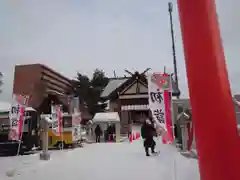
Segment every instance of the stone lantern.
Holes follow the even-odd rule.
[[[189,139],[188,128],[192,126],[188,126],[191,125],[192,121],[192,117],[190,109],[186,109],[185,111],[181,112],[178,116],[177,120],[181,130],[182,145],[182,149],[183,151],[187,151],[188,149],[188,143],[187,143]]]

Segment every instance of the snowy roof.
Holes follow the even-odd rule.
[[[106,87],[105,88],[101,95],[101,97],[106,97],[110,95],[113,91],[125,82],[127,82],[125,81],[129,78],[123,78],[119,79],[114,79],[110,80]]]
[[[0,102],[0,112],[6,112],[10,111],[11,105],[11,103],[7,102]],[[37,111],[31,107],[26,107],[26,111]]]
[[[122,90],[127,86],[129,85],[137,79],[141,79],[140,80],[147,84],[147,79],[146,75],[138,72],[136,72],[130,77],[125,77],[121,78],[111,79],[105,88],[101,95],[101,98],[109,98],[113,92],[117,89],[121,91]],[[172,78],[173,97],[174,96],[178,96],[180,95],[180,91],[177,87],[176,84]]]
[[[99,113],[96,113],[92,121],[95,122],[120,122],[120,118],[119,117],[118,112],[103,112]]]

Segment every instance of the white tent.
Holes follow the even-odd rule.
[[[93,121],[93,123],[118,123],[120,122],[120,118],[118,114],[118,112],[103,112],[99,113],[96,113],[92,121]]]
[[[116,142],[120,142],[120,118],[118,114],[118,112],[103,112],[99,113],[96,113],[93,119],[92,118],[93,126],[91,127],[95,128],[96,124],[98,124],[103,128],[101,129],[105,129],[104,126],[106,126],[108,122],[109,123],[115,124],[116,134]]]

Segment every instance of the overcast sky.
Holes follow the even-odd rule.
[[[45,64],[71,78],[75,76],[77,71],[90,75],[95,68],[102,68],[110,77],[115,69],[118,76],[123,76],[125,67],[131,71],[142,71],[148,67],[152,68],[155,71],[162,71],[165,64],[170,70],[172,67],[172,58],[171,41],[168,12],[167,11],[167,1],[163,0],[49,0],[0,0],[0,71],[4,73],[4,85],[1,87],[3,92],[0,96],[0,101],[7,101],[11,98],[14,65],[18,64],[35,63],[39,62]],[[238,57],[240,41],[239,9],[240,5],[240,0],[217,0],[217,5],[226,57],[233,93],[240,92],[240,85],[238,81],[240,78],[240,61]],[[182,47],[181,36],[176,5],[176,1],[172,1],[174,4],[173,20],[176,39],[176,51],[179,71],[180,87],[184,97],[188,96],[187,84],[183,51]]]

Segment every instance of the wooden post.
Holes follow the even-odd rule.
[[[193,120],[196,136],[196,142],[199,159],[199,163],[201,180],[240,180],[239,170],[240,154],[239,139],[235,114],[230,88],[223,49],[221,40],[219,27],[216,12],[215,0],[178,0],[178,4],[180,20],[185,56],[190,98],[192,108]]]

